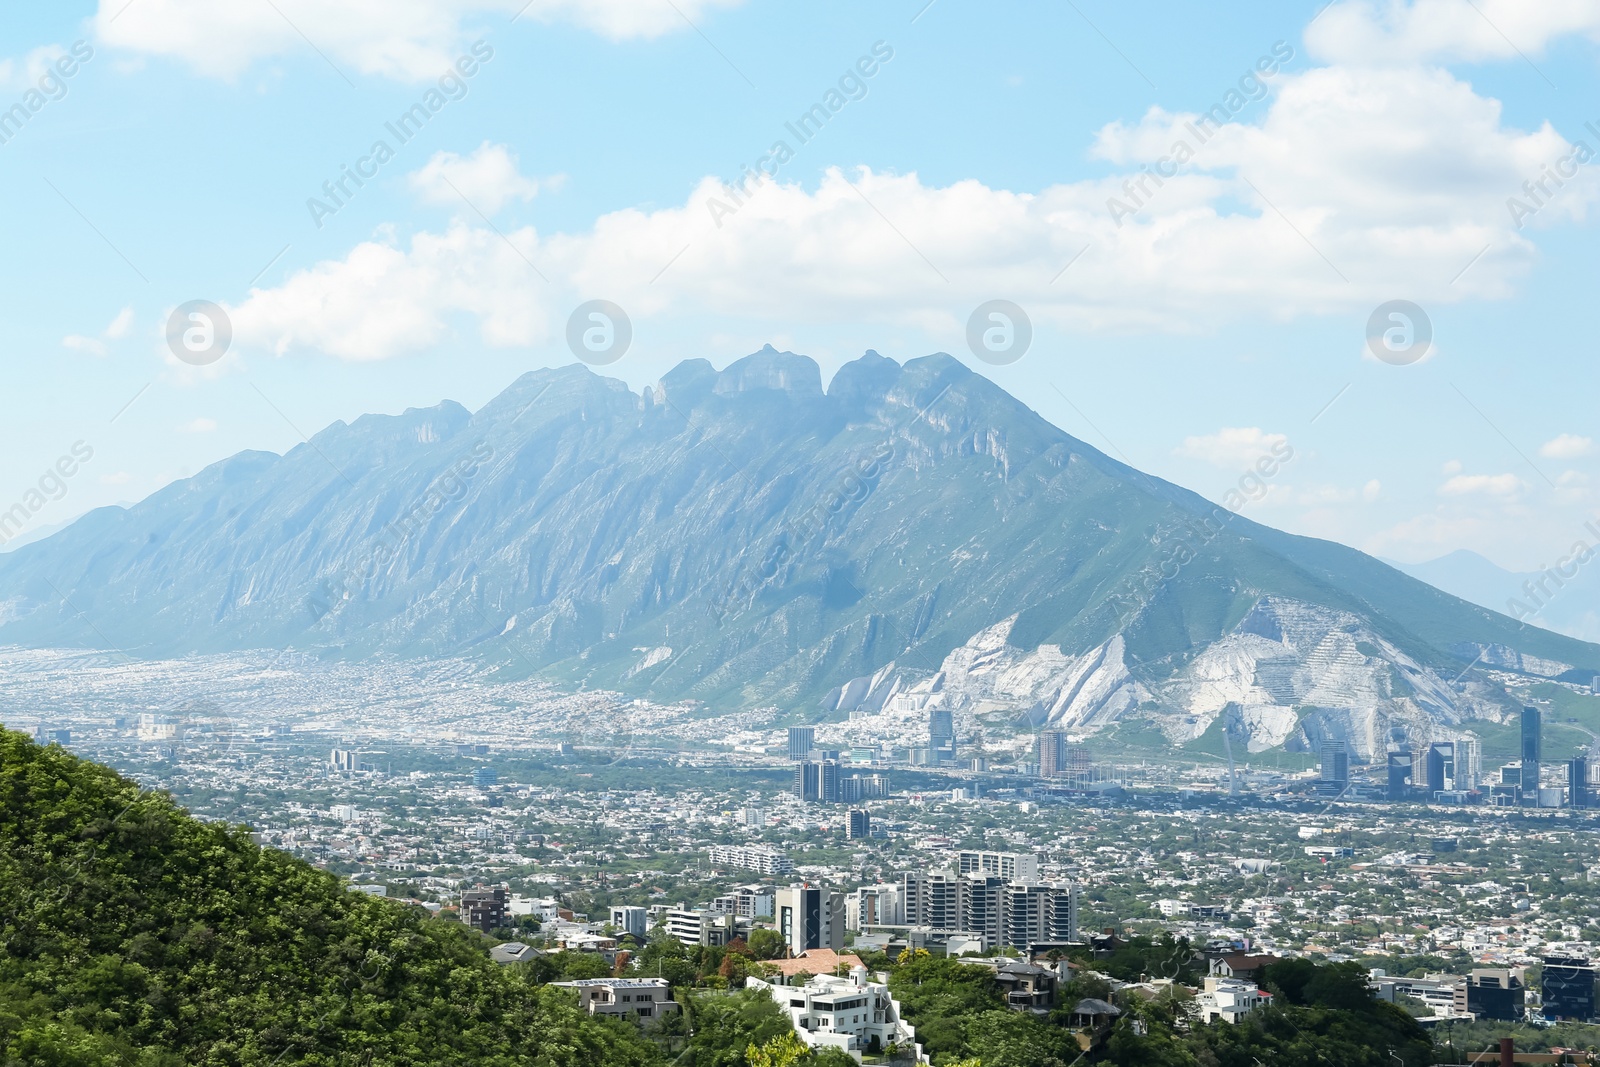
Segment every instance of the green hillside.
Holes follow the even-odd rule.
[[[525,977],[492,964],[478,935],[457,923],[435,920],[416,908],[346,890],[337,879],[284,854],[253,845],[243,829],[199,822],[168,799],[56,747],[41,748],[18,733],[0,730],[0,1065],[21,1067],[346,1065],[550,1067],[659,1063],[657,1051],[624,1023],[605,1023],[580,1013],[565,991],[534,988]]]

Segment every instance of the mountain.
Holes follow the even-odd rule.
[[[575,1067],[580,1064],[660,1064],[661,1055],[630,1028],[593,1019],[558,989],[535,989],[531,974],[492,963],[482,938],[461,924],[427,917],[421,909],[349,890],[334,876],[277,851],[257,847],[244,829],[197,821],[161,795],[54,746],[38,747],[21,734],[0,729],[0,1039],[0,1063],[52,1067],[177,1067],[183,1064],[374,1064],[497,1067]]]
[[[769,707],[793,721],[853,717],[852,728],[905,741],[932,705],[952,707],[963,734],[1019,750],[1042,724],[1080,731],[1152,728],[1177,743],[1223,728],[1256,750],[1342,736],[1368,755],[1398,736],[1449,736],[1513,708],[1503,688],[1473,663],[1546,678],[1600,667],[1600,648],[1468,604],[1343,545],[1276,532],[1114,460],[1053,426],[992,383],[943,353],[900,364],[871,352],[840,369],[826,389],[812,360],[768,348],[718,371],[705,360],[685,361],[641,394],[579,366],[528,373],[475,413],[453,403],[335,424],[284,455],[242,452],[127,508],[99,509],[52,537],[0,557],[0,644],[119,648],[136,657],[286,646],[331,656],[467,657],[496,670],[731,711]]]
[[[1471,551],[1459,550],[1437,559],[1413,565],[1387,561],[1401,571],[1464,600],[1500,611],[1515,612],[1518,604],[1535,613],[1527,619],[1534,624],[1587,641],[1600,641],[1600,573],[1587,566],[1568,576],[1552,571],[1512,572]]]

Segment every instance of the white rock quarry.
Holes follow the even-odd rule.
[[[1303,750],[1328,737],[1346,739],[1358,759],[1372,759],[1397,739],[1417,743],[1461,736],[1472,719],[1500,719],[1506,712],[1475,683],[1467,684],[1425,668],[1353,615],[1284,598],[1264,597],[1231,632],[1198,654],[1174,676],[1159,683],[1133,676],[1121,634],[1077,656],[1050,644],[1027,650],[1009,644],[1015,615],[979,632],[945,658],[938,672],[918,678],[892,664],[832,691],[826,704],[832,710],[852,713],[839,734],[897,745],[926,744],[928,709],[950,708],[962,737],[981,731],[989,749],[1025,751],[1035,730],[1050,727],[1087,735],[1138,712],[1149,714],[1170,740],[1179,744],[1201,737],[1230,707],[1236,744],[1241,735],[1251,753],[1282,746]]]

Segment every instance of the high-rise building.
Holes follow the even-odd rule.
[[[1567,760],[1567,776],[1568,804],[1574,808],[1587,808],[1591,806],[1591,792],[1589,782],[1588,761],[1586,755],[1577,755]]]
[[[1071,882],[1043,883],[1027,878],[1012,879],[981,871],[963,874],[948,870],[907,872],[899,877],[900,898],[905,924],[928,927],[937,932],[980,934],[989,948],[1012,947],[1025,950],[1034,944],[1077,940],[1077,891]]]
[[[1522,709],[1520,720],[1522,774],[1522,788],[1525,793],[1533,793],[1536,798],[1540,777],[1540,765],[1542,761],[1542,714],[1537,707],[1527,706]]]
[[[1454,1007],[1458,1014],[1470,1012],[1480,1019],[1511,1021],[1522,1019],[1524,1013],[1524,988],[1518,976],[1508,969],[1477,968],[1457,985],[1454,995]]]
[[[1478,741],[1473,738],[1465,738],[1456,740],[1453,763],[1455,774],[1454,789],[1469,792],[1479,790],[1481,783],[1481,749]]]
[[[1343,787],[1349,783],[1349,775],[1350,755],[1348,742],[1343,739],[1325,739],[1319,747],[1320,780],[1324,785]]]
[[[788,728],[788,756],[791,761],[803,761],[809,759],[810,754],[815,745],[815,728],[807,726]]]
[[[331,750],[330,765],[335,771],[346,772],[353,772],[359,769],[359,751],[335,748]]]
[[[956,744],[952,710],[945,708],[934,708],[929,710],[929,737],[930,763],[937,765],[945,761],[954,761],[956,757]]]
[[[809,949],[828,948],[836,952],[844,947],[845,894],[805,883],[800,883],[776,891],[775,909],[778,928],[793,955]]]
[[[868,927],[901,925],[905,923],[905,912],[901,888],[892,884],[877,884],[859,888],[846,899],[847,926],[858,933],[865,932]]]
[[[853,809],[848,812],[847,819],[847,839],[853,840],[870,838],[871,834],[871,818],[869,810]]]
[[[1544,957],[1541,981],[1542,1013],[1545,1018],[1587,1022],[1594,1018],[1596,1013],[1595,985],[1597,972],[1595,966],[1588,959],[1568,957]]]
[[[1059,730],[1044,730],[1038,735],[1036,756],[1040,777],[1056,777],[1065,775],[1068,758],[1067,732]]]
[[[794,792],[802,801],[813,802],[838,803],[841,799],[841,780],[839,763],[834,760],[813,761],[809,760],[795,764]]]
[[[1424,777],[1427,799],[1432,800],[1436,794],[1445,790],[1448,782],[1454,777],[1454,742],[1433,742],[1426,751]]]
[[[497,781],[497,770],[492,767],[479,767],[474,770],[474,785],[479,788],[484,788],[495,785]]]
[[[1413,754],[1408,750],[1398,750],[1387,753],[1387,798],[1393,802],[1408,799],[1413,768]]]

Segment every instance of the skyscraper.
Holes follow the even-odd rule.
[[[775,917],[780,931],[793,954],[810,949],[826,948],[837,951],[843,948],[845,911],[844,894],[804,883],[778,889],[775,896]]]
[[[807,726],[788,728],[788,756],[791,761],[802,761],[808,759],[811,751],[815,745],[815,728]]]
[[[1540,777],[1539,771],[1542,758],[1542,714],[1537,707],[1527,706],[1522,709],[1520,723],[1522,774],[1522,788],[1525,794],[1532,794],[1536,803]]]
[[[871,818],[869,810],[853,809],[848,812],[847,819],[847,839],[853,840],[869,838],[871,834]]]
[[[1586,755],[1577,755],[1567,761],[1568,804],[1574,808],[1587,808],[1591,806],[1590,799],[1588,761]]]
[[[1425,760],[1424,777],[1428,800],[1433,799],[1434,795],[1445,790],[1447,786],[1447,781],[1454,778],[1454,753],[1455,747],[1453,742],[1434,742],[1428,746]]]
[[[1068,748],[1066,732],[1059,730],[1044,730],[1038,736],[1036,758],[1041,777],[1055,777],[1064,775],[1066,771]]]
[[[836,803],[841,800],[841,782],[838,762],[833,760],[815,761],[808,760],[795,764],[794,792],[802,801]]]
[[[948,760],[953,762],[956,757],[955,734],[951,709],[935,708],[929,711],[929,733],[930,763],[935,764]]]
[[[1455,741],[1454,766],[1454,789],[1474,792],[1479,789],[1481,783],[1480,754],[1479,742],[1472,738],[1465,738]]]
[[[1408,750],[1398,750],[1387,753],[1387,798],[1392,801],[1400,801],[1408,797],[1413,764],[1412,753]]]
[[[1328,739],[1323,741],[1319,747],[1320,771],[1320,783],[1329,786],[1336,786],[1342,789],[1349,781],[1349,743],[1342,739]]]

